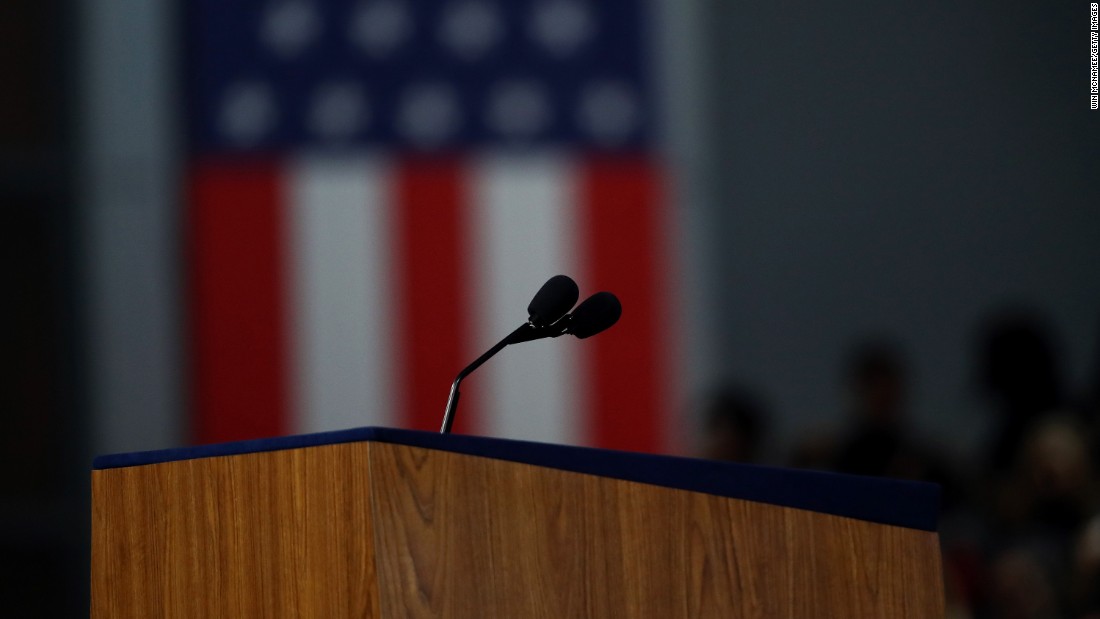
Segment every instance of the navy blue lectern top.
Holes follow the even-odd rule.
[[[368,427],[329,432],[172,449],[100,456],[93,461],[93,469],[105,469],[352,442],[371,441],[412,446],[527,464],[812,511],[885,524],[929,531],[936,531],[939,506],[939,487],[933,484],[636,453],[461,435],[451,435],[396,429]]]

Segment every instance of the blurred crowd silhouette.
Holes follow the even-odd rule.
[[[917,434],[906,415],[911,372],[903,344],[883,334],[866,337],[851,345],[840,374],[847,400],[841,428],[798,437],[788,454],[766,453],[772,411],[764,395],[745,385],[726,385],[712,394],[703,406],[704,432],[700,450],[703,457],[744,462],[765,462],[846,473],[934,482],[942,486],[941,538],[949,619],[981,619],[1100,618],[1100,503],[1097,492],[1100,475],[1100,460],[1093,456],[1100,439],[1100,341],[1085,384],[1070,384],[1051,329],[1040,312],[1023,306],[999,309],[982,320],[976,334],[972,388],[994,413],[994,424],[982,444],[972,445],[965,457],[949,454],[938,441]]]

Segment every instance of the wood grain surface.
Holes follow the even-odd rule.
[[[93,472],[93,619],[124,617],[529,618],[770,618],[774,617],[933,618],[944,616],[938,539],[934,533],[490,459],[380,443],[350,443]]]
[[[93,472],[92,619],[119,618],[378,617],[366,444],[343,444],[312,448],[203,459]]]
[[[396,445],[376,445],[371,453],[381,605],[384,617],[531,618],[613,617],[618,618],[937,618],[945,612],[937,534],[797,510],[526,465]]]

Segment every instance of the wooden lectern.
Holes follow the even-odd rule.
[[[514,441],[374,428],[97,458],[93,470],[92,619],[315,617],[325,619],[423,617],[520,619],[525,618],[938,618],[945,612],[937,529],[938,488],[934,485]]]

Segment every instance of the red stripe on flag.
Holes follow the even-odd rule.
[[[471,360],[466,358],[468,335],[472,329],[467,293],[470,287],[466,240],[469,210],[466,204],[467,193],[462,168],[457,161],[440,159],[406,161],[397,174],[395,209],[398,294],[396,316],[401,384],[398,391],[405,427],[424,430],[437,430],[441,423],[450,384],[459,370]],[[455,432],[468,432],[475,424],[467,401],[460,409],[453,428]]]
[[[587,438],[592,444],[606,448],[653,452],[663,450],[667,394],[666,350],[663,338],[666,327],[665,244],[663,224],[663,196],[659,174],[652,163],[642,158],[596,159],[582,163],[579,197],[585,256],[584,289],[613,291],[623,303],[623,317],[615,327],[586,341],[586,374],[592,382],[587,390]]]
[[[289,430],[286,374],[288,325],[286,318],[283,247],[285,239],[282,193],[277,165],[223,163],[196,165],[189,178],[190,210],[190,253],[193,438],[199,444],[283,434]]]

